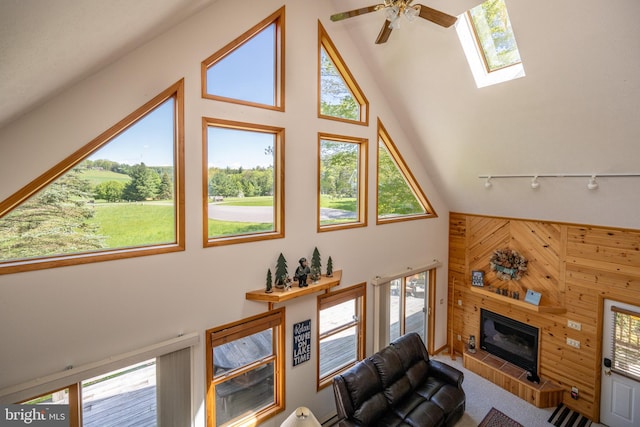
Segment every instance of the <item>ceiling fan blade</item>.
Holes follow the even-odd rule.
[[[457,20],[457,17],[449,15],[445,13],[435,9],[419,4],[412,6],[417,9],[421,18],[428,20],[443,27],[447,28],[454,24]]]
[[[372,12],[385,8],[385,4],[378,4],[370,6],[349,11],[338,13],[330,16],[331,21],[338,21],[349,18]]]
[[[375,42],[376,44],[380,44],[385,43],[388,39],[392,31],[391,25],[391,21],[389,20],[385,20],[385,22],[382,27],[380,32]]]

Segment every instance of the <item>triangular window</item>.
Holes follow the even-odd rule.
[[[403,220],[424,218],[437,216],[423,192],[379,119],[378,122],[378,147],[377,170],[377,224]]]
[[[284,38],[284,19],[285,9],[283,7],[262,21],[201,63],[203,84],[202,93],[203,98],[235,103],[276,110],[284,111],[284,52],[282,45]]]
[[[181,80],[4,201],[0,203],[0,274],[184,250],[184,240],[183,103],[184,84]]]
[[[318,115],[323,118],[346,121],[359,124],[368,125],[368,102],[325,30],[319,22],[318,27],[319,50],[318,63],[319,68],[318,77],[319,92],[318,109]]]

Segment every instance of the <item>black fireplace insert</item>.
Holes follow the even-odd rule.
[[[538,347],[539,329],[532,326],[481,308],[480,339],[480,348],[529,372],[528,376],[530,381],[538,382]]]

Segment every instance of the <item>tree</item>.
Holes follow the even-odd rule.
[[[354,97],[339,71],[323,47],[321,50],[321,62],[320,66],[321,82],[321,114],[352,120],[359,120],[360,116],[360,106],[356,101]]]
[[[88,203],[93,197],[89,181],[81,178],[79,172],[75,169],[67,173],[13,210],[0,220],[0,253],[5,260],[69,254],[98,249],[105,247],[104,239],[98,235],[97,228],[89,223],[94,214],[93,206]]]
[[[156,198],[161,181],[161,179],[157,172],[146,167],[145,163],[141,163],[132,167],[130,173],[131,180],[126,184],[123,195],[124,200],[136,201],[151,200]]]
[[[320,278],[321,274],[321,259],[320,254],[317,248],[315,246],[312,256],[310,269],[311,273],[311,280],[316,281]]]
[[[284,288],[288,281],[287,261],[286,260],[281,252],[277,260],[276,266],[276,270],[275,275],[276,275],[275,282],[275,286],[279,288]]]
[[[168,173],[164,171],[161,176],[161,181],[158,189],[157,200],[171,200],[173,197],[173,184],[171,178]]]
[[[378,174],[378,216],[391,215],[401,215],[423,213],[424,209],[415,196],[395,162],[391,156],[381,143],[379,147]]]
[[[330,255],[327,261],[326,277],[333,277],[333,263],[332,258]]]
[[[271,293],[272,291],[272,273],[270,268],[269,267],[266,279],[266,291],[267,293]]]
[[[121,182],[115,181],[106,181],[96,185],[94,189],[94,194],[96,199],[100,199],[109,202],[116,202],[122,200],[125,184]]]

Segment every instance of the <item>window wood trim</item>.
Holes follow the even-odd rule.
[[[316,321],[318,325],[316,336],[317,343],[316,352],[316,386],[318,391],[331,385],[333,381],[334,376],[346,371],[365,357],[366,345],[366,312],[367,308],[366,299],[366,281],[347,288],[325,293],[317,296],[317,304]],[[325,337],[320,331],[320,311],[351,300],[355,300],[357,320],[348,324],[348,328],[356,326],[357,332],[357,342],[356,361],[348,364],[344,366],[324,377],[320,378],[320,339]],[[341,325],[330,332],[339,331],[345,325]]]
[[[284,184],[285,180],[284,173],[284,128],[278,127],[203,117],[202,122],[203,141],[202,172],[202,194],[203,210],[202,214],[203,222],[203,247],[211,247],[273,239],[285,238]],[[209,126],[232,129],[272,134],[274,138],[274,225],[274,229],[270,231],[214,237],[210,237],[208,231],[208,130]]]
[[[256,425],[281,412],[285,409],[285,357],[285,329],[286,322],[285,307],[273,310],[224,325],[209,329],[205,332],[206,342],[206,389],[205,393],[206,403],[206,421],[208,427],[216,427],[216,398],[215,385],[221,382],[221,377],[214,377],[213,362],[213,348],[224,343],[250,335],[258,331],[275,328],[274,335],[273,352],[271,356],[253,363],[245,368],[252,369],[259,365],[273,362],[275,375],[274,380],[274,404],[258,411],[254,414]],[[248,369],[239,368],[230,374],[234,376],[241,374]],[[230,376],[224,376],[226,381]]]
[[[201,63],[201,98],[255,107],[278,111],[285,111],[285,25],[285,5],[251,28],[210,56]],[[207,70],[216,63],[230,54],[237,48],[246,42],[272,24],[275,24],[275,52],[276,56],[275,61],[275,99],[274,105],[265,104],[216,95],[207,93]]]
[[[369,103],[362,90],[340,54],[338,50],[319,20],[318,21],[318,51],[317,55],[318,61],[318,72],[317,105],[318,117],[320,118],[367,126],[369,125]],[[360,106],[360,120],[353,120],[321,114],[321,50],[323,47],[331,59],[334,65],[339,72],[354,98]]]
[[[112,139],[133,125],[140,119],[170,98],[174,98],[175,103],[174,110],[174,163],[175,195],[175,242],[155,245],[101,250],[93,252],[41,257],[0,262],[0,274],[5,274],[96,262],[181,251],[185,250],[184,155],[184,79],[181,79],[91,141],[64,159],[5,200],[0,203],[0,219],[2,217],[72,169],[93,153],[109,143]]]
[[[318,133],[317,178],[317,232],[323,232],[362,227],[366,227],[368,223],[368,139],[352,137],[323,133]],[[328,140],[337,142],[358,144],[358,215],[357,219],[352,222],[337,224],[322,225],[320,220],[321,208],[321,150],[322,140]]]
[[[378,142],[376,146],[376,224],[378,225],[396,222],[428,218],[435,218],[439,216],[436,213],[398,149],[378,117]],[[390,217],[380,218],[378,210],[379,196],[379,165],[380,157],[379,153],[380,147],[380,141],[382,141],[393,159],[399,170],[404,177],[408,186],[411,190],[418,201],[425,210],[425,213],[408,215],[401,215]]]

